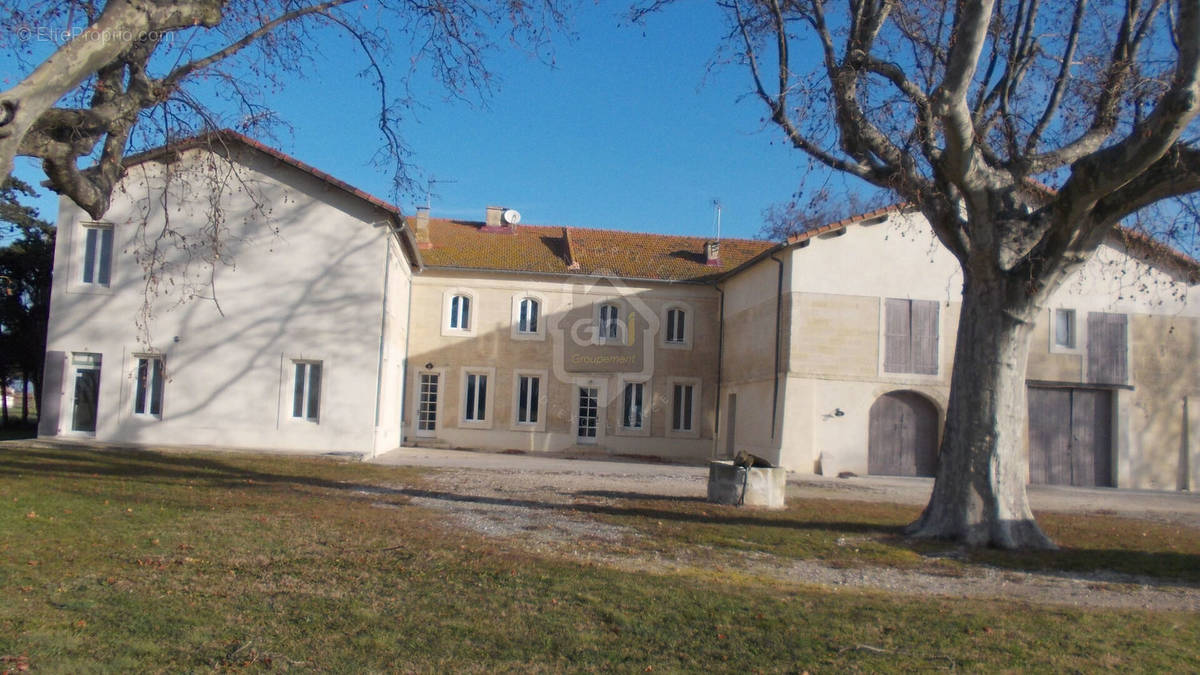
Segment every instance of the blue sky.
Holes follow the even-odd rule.
[[[765,107],[749,93],[749,74],[734,65],[707,69],[725,30],[718,10],[710,3],[680,3],[642,25],[631,26],[622,14],[622,4],[581,4],[573,19],[574,39],[555,38],[553,67],[516,48],[494,52],[488,64],[501,80],[485,106],[447,99],[435,85],[417,85],[422,107],[411,111],[402,129],[418,176],[438,179],[431,204],[434,216],[481,219],[488,203],[516,208],[525,222],[711,236],[714,223],[713,199],[722,202],[722,236],[751,238],[760,230],[764,208],[791,199],[809,166],[802,154],[783,145],[780,131],[762,122]],[[392,200],[389,175],[370,163],[379,141],[374,119],[377,97],[368,82],[353,76],[363,64],[350,55],[329,57],[308,79],[294,83],[269,100],[294,129],[266,142],[371,193]],[[814,174],[809,183],[830,181],[835,190],[843,188],[842,178]],[[36,166],[23,162],[18,175],[40,182]],[[399,204],[408,212],[425,195],[403,195]],[[44,217],[53,218],[52,198],[40,201]],[[393,57],[398,69],[408,67],[406,54]]]

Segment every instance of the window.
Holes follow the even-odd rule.
[[[520,300],[518,310],[518,324],[517,329],[519,333],[528,334],[537,333],[539,316],[540,304],[536,299],[527,297]]]
[[[686,342],[686,312],[682,309],[674,308],[667,311],[666,318],[666,331],[665,340],[667,343],[682,344]]]
[[[939,305],[936,301],[897,299],[887,299],[885,306],[885,326],[884,371],[890,373],[908,373],[936,375],[938,371],[938,327]]]
[[[293,418],[317,422],[319,418],[322,371],[322,363],[311,361],[294,361],[294,380],[292,414]]]
[[[488,375],[480,373],[467,373],[465,377],[465,383],[463,419],[469,422],[481,422],[486,420],[487,406],[487,385]]]
[[[457,330],[466,331],[470,330],[470,324],[471,298],[465,295],[453,295],[450,300],[450,307],[448,323],[449,328]]]
[[[111,269],[114,234],[112,227],[85,226],[84,255],[82,278],[82,283],[103,286],[109,286],[111,279]]]
[[[622,427],[626,429],[642,429],[644,422],[644,394],[645,384],[640,382],[634,383],[625,383],[623,396],[622,415]]]
[[[688,432],[693,430],[694,402],[694,385],[678,383],[673,386],[672,425],[672,430],[679,432]]]
[[[599,332],[598,336],[602,342],[611,339],[617,339],[619,335],[619,315],[617,305],[606,303],[599,306]]]
[[[1076,314],[1074,309],[1056,309],[1054,313],[1054,345],[1061,348],[1070,349],[1076,349]]]
[[[540,377],[528,375],[519,375],[517,385],[517,423],[536,425],[539,421]]]
[[[137,368],[135,389],[134,414],[161,417],[162,409],[164,378],[163,358],[154,356],[145,356],[137,358]]]

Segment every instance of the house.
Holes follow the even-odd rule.
[[[222,132],[136,156],[104,222],[94,222],[68,202],[61,206],[47,358],[43,436],[81,436],[128,443],[191,444],[373,455],[403,445],[645,456],[697,462],[745,449],[797,472],[930,475],[947,399],[962,281],[955,260],[938,245],[918,214],[897,206],[775,243],[522,224],[515,210],[488,206],[478,223],[437,218],[420,208],[411,216],[287,155],[231,132]],[[1196,261],[1121,230],[1057,293],[1037,327],[1029,362],[1031,481],[1177,489],[1200,483],[1200,296]],[[213,230],[221,232],[219,251],[211,247]]]

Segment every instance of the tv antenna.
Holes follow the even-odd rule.
[[[715,234],[716,241],[719,241],[721,237],[721,227],[722,205],[719,199],[715,198],[711,202],[714,208]]]
[[[437,184],[448,183],[457,183],[457,180],[449,179],[439,179],[434,176],[431,176],[427,179],[426,200],[425,208],[431,208],[431,200],[433,192],[433,186]]]

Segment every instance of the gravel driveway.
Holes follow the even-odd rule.
[[[1200,587],[1115,574],[1031,573],[974,566],[962,577],[881,567],[833,568],[811,560],[798,561],[759,553],[684,556],[668,558],[633,552],[618,543],[636,533],[621,527],[597,521],[572,505],[613,503],[617,499],[640,496],[702,498],[706,495],[707,467],[406,448],[383,454],[371,461],[381,464],[419,466],[442,469],[430,476],[430,489],[413,497],[416,504],[446,512],[459,525],[534,551],[562,554],[627,569],[666,572],[687,567],[725,568],[834,589],[857,588],[926,596],[985,597],[1090,607],[1200,610]],[[1034,509],[1067,512],[1097,512],[1200,527],[1200,496],[1185,493],[1030,486],[1029,493]],[[789,479],[788,499],[818,498],[925,504],[933,480],[883,477],[831,478],[805,475]]]

